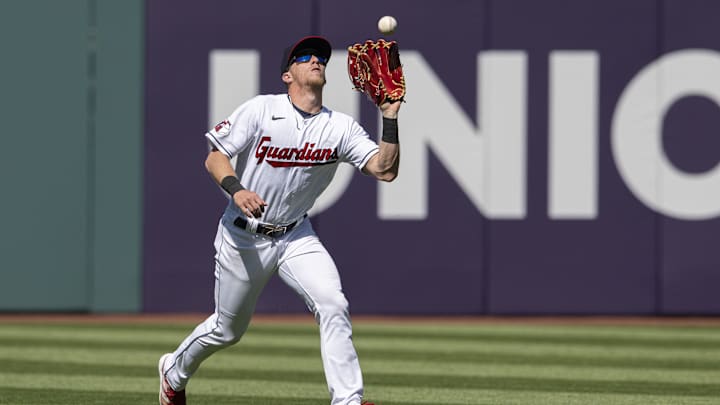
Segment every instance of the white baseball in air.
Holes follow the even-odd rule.
[[[392,16],[384,16],[379,19],[378,24],[378,28],[381,33],[387,35],[391,34],[396,30],[397,26],[397,20]]]

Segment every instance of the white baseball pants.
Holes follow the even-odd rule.
[[[215,313],[197,326],[175,351],[165,370],[168,382],[176,390],[184,389],[190,378],[204,360],[217,351],[238,342],[248,328],[258,297],[271,276],[277,271],[282,280],[301,296],[318,322],[321,342],[321,354],[332,405],[350,405],[360,404],[363,393],[363,383],[358,358],[352,342],[352,330],[347,301],[342,291],[340,278],[335,263],[318,238],[307,219],[283,236],[275,239],[241,230],[234,225],[231,218],[223,217],[220,222],[215,241],[216,257],[215,280]]]

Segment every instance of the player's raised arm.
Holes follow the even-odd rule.
[[[379,143],[379,152],[370,159],[363,169],[364,173],[371,175],[377,179],[383,181],[391,182],[397,177],[399,170],[400,155],[399,138],[397,119],[398,113],[401,104],[400,100],[395,102],[385,102],[379,106],[383,115],[383,120],[382,137]]]
[[[364,173],[371,175],[382,181],[392,181],[397,177],[399,166],[399,146],[398,137],[397,114],[406,92],[406,83],[399,55],[399,49],[396,41],[387,41],[380,39],[376,41],[368,40],[363,43],[356,43],[348,48],[348,73],[355,90],[365,93],[374,104],[378,105],[383,114],[383,131],[382,138],[379,144],[379,153],[373,156],[363,169]],[[393,24],[386,29],[394,30]]]

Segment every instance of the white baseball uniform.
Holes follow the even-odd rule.
[[[259,295],[271,276],[277,271],[283,281],[301,296],[319,324],[322,360],[332,404],[360,404],[363,392],[361,371],[352,339],[352,330],[347,301],[344,295],[336,266],[305,217],[307,212],[332,179],[339,163],[348,162],[360,170],[379,149],[361,126],[349,116],[323,107],[320,113],[310,116],[295,109],[287,94],[258,96],[241,105],[225,120],[206,133],[207,139],[220,151],[229,157],[237,156],[236,173],[244,187],[257,193],[268,205],[260,219],[248,218],[231,199],[220,221],[215,241],[215,312],[195,329],[174,352],[165,369],[166,379],[175,390],[182,390],[202,361],[216,351],[237,342],[247,329]],[[258,233],[258,228],[282,229],[288,225],[294,225],[287,233],[270,236]],[[237,218],[246,223],[236,226]]]

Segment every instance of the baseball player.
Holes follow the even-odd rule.
[[[383,135],[379,144],[371,140],[367,132],[349,116],[325,107],[322,99],[326,65],[331,55],[331,46],[325,38],[313,36],[303,38],[286,50],[282,60],[281,77],[287,88],[287,94],[257,96],[242,104],[226,119],[204,134],[212,146],[205,163],[209,174],[232,197],[220,220],[215,240],[215,312],[196,327],[174,352],[163,355],[159,360],[160,389],[159,401],[161,405],[181,405],[186,403],[185,386],[202,362],[212,354],[239,341],[247,329],[259,295],[271,276],[277,272],[282,280],[303,299],[319,325],[322,360],[332,405],[360,405],[363,397],[363,381],[357,355],[351,338],[352,330],[348,307],[335,263],[315,233],[306,213],[330,182],[340,162],[350,163],[364,173],[382,181],[392,181],[398,173],[399,155],[397,118],[401,102],[386,102],[379,106],[383,116]],[[231,166],[230,159],[237,156],[236,169]]]

